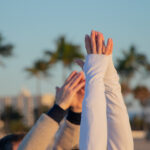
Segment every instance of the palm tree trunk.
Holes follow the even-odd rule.
[[[37,96],[41,96],[41,81],[39,77],[37,77],[36,84],[36,92]]]
[[[66,67],[64,66],[62,66],[62,82],[64,82],[66,78]]]
[[[41,95],[42,97],[41,92],[41,81],[40,77],[37,77],[36,84],[36,88],[37,102],[38,116],[40,116],[41,112]]]

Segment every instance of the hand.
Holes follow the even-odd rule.
[[[93,30],[92,30],[90,38],[89,35],[86,35],[85,38],[85,46],[88,54],[99,54],[108,55],[112,54],[112,45],[113,47],[112,39],[110,38],[108,38],[107,44],[105,47],[105,43],[103,34],[99,32],[97,32]]]
[[[75,71],[71,73],[67,79],[62,87],[60,88],[57,87],[56,92],[56,102],[61,108],[65,110],[69,108],[70,107],[75,111],[81,111],[82,109],[82,102],[84,95],[84,88],[85,84],[84,73],[82,72],[77,73],[76,71]]]
[[[82,112],[82,103],[84,98],[85,90],[85,86],[82,88],[74,95],[73,102],[71,106],[72,111],[78,113]]]
[[[87,35],[85,35],[85,47],[88,55],[89,54],[97,54],[110,55],[112,54],[113,46],[113,42],[111,38],[108,38],[106,47],[105,44],[105,43],[103,34],[99,32],[97,32],[93,30],[92,29],[91,36]],[[80,59],[76,59],[75,61],[83,70],[84,62],[84,61]]]

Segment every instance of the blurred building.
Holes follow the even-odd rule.
[[[50,109],[54,103],[54,95],[50,94],[44,94],[41,98],[41,105],[46,106],[48,106]]]
[[[24,118],[23,117],[24,124],[26,124],[28,126],[32,126],[34,122],[34,116],[33,112],[34,108],[33,104],[33,100],[29,91],[24,89],[21,91],[21,93],[17,99],[17,110],[19,110],[19,112],[23,114]]]
[[[7,97],[0,97],[0,117],[3,111],[4,112],[6,107],[10,106],[17,110],[18,111],[23,115],[23,120],[24,124],[28,126],[32,126],[34,122],[34,109],[39,107],[38,106],[39,104],[43,106],[47,106],[49,109],[54,103],[54,95],[50,94],[45,94],[40,97],[38,96],[31,96],[30,92],[28,90],[24,89],[23,89],[18,96],[14,96],[10,97],[6,96]]]

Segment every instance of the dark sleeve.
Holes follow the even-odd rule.
[[[81,119],[81,113],[76,113],[71,110],[70,109],[67,116],[67,120],[74,124],[79,125],[80,125]]]
[[[67,111],[63,110],[59,105],[55,104],[47,113],[47,115],[57,122],[60,123],[60,122],[64,117],[66,115]]]

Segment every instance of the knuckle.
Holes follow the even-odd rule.
[[[64,88],[64,90],[67,90],[68,89],[68,85],[65,85]]]

